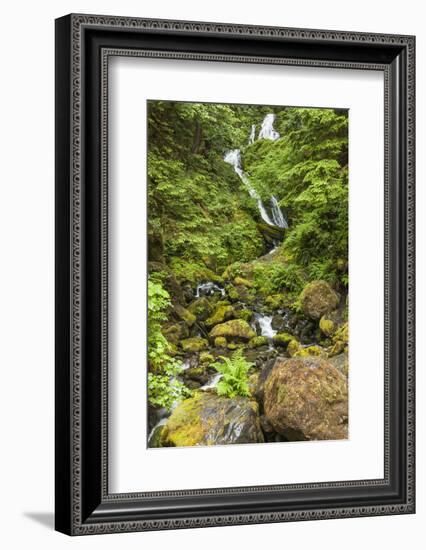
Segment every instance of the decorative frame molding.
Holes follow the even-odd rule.
[[[415,37],[330,31],[84,15],[70,15],[56,21],[56,230],[57,237],[56,286],[56,529],[72,535],[134,531],[410,513],[414,512],[414,227]],[[383,480],[373,480],[147,493],[109,494],[107,469],[108,363],[107,343],[108,297],[107,203],[108,199],[108,58],[118,55],[197,60],[279,64],[383,71],[385,79],[385,402],[385,474]],[[178,512],[172,505],[175,497],[188,498],[188,512]],[[318,494],[335,495],[330,505],[321,504]],[[214,513],[202,511],[213,499],[217,503]],[[207,37],[216,39],[206,48],[202,40]],[[296,501],[305,503],[305,509],[292,505]],[[158,49],[158,37],[167,43]],[[89,202],[99,205],[92,211]]]

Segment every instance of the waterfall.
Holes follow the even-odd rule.
[[[270,225],[285,229],[289,228],[286,220],[275,196],[272,196],[270,200],[271,207],[270,211],[271,215],[269,214],[257,192],[250,183],[249,179],[242,169],[241,162],[241,153],[239,149],[235,149],[227,152],[224,157],[224,161],[233,166],[234,170],[245,185],[251,197],[257,201],[258,210],[263,221]],[[278,140],[280,136],[273,127],[275,115],[271,113],[264,117],[259,134],[258,139]],[[250,144],[254,143],[255,139],[256,125],[252,124],[248,142]]]
[[[239,149],[235,149],[228,152],[224,157],[224,161],[232,165],[235,171],[247,188],[249,193],[252,198],[256,199],[260,215],[263,220],[269,225],[274,226],[275,224],[269,215],[263,203],[255,189],[251,185],[248,178],[244,173],[241,167],[241,154]]]
[[[258,139],[267,139],[275,141],[275,140],[279,139],[280,135],[273,127],[273,125],[275,118],[274,114],[271,113],[266,115],[262,123],[261,128],[259,132]]]
[[[272,338],[276,333],[276,329],[275,331],[272,327],[272,316],[261,315],[261,314],[256,313],[255,315],[255,319],[258,323],[261,331],[261,335],[267,337],[268,339],[272,339]]]
[[[286,229],[288,228],[288,224],[283,214],[281,209],[275,196],[271,197],[272,214],[272,218],[274,222],[274,224],[281,228],[285,228]]]
[[[250,146],[250,144],[254,143],[255,140],[256,126],[254,123],[251,127],[251,130],[248,142]]]

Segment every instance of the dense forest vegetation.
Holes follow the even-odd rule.
[[[149,446],[155,447],[346,438],[347,434],[348,255],[348,111],[332,109],[148,101],[148,349]]]

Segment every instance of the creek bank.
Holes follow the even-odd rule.
[[[330,297],[330,303],[339,305],[336,291],[325,288],[323,280],[309,288],[309,304],[315,304],[315,311],[328,311],[315,319],[295,310],[284,292],[276,296],[257,297],[250,302],[230,301],[229,289],[234,288],[235,278],[229,280],[224,276],[222,284],[202,282],[193,290],[192,299],[185,302],[184,311],[173,306],[177,323],[166,323],[163,333],[174,346],[178,358],[184,366],[178,377],[193,393],[192,397],[174,405],[171,411],[162,410],[150,418],[149,447],[309,440],[314,439],[341,439],[347,437],[347,421],[348,327],[343,310],[324,306],[324,296]],[[216,395],[216,387],[221,377],[212,364],[221,357],[229,356],[238,348],[242,348],[245,359],[253,363],[249,373],[250,398],[226,398]],[[237,282],[248,291],[254,288],[253,280],[241,278]],[[215,416],[215,422],[207,421],[210,415]],[[318,289],[318,297],[313,293],[313,288]]]

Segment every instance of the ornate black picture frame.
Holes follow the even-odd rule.
[[[76,535],[365,516],[415,513],[414,490],[414,268],[415,40],[413,36],[390,35],[177,21],[72,14],[56,20],[56,529],[70,535]],[[108,493],[107,442],[108,427],[107,280],[107,186],[108,58],[115,55],[163,58],[344,68],[382,71],[384,75],[385,157],[385,294],[384,479],[308,484],[238,487],[145,493],[113,494]]]

